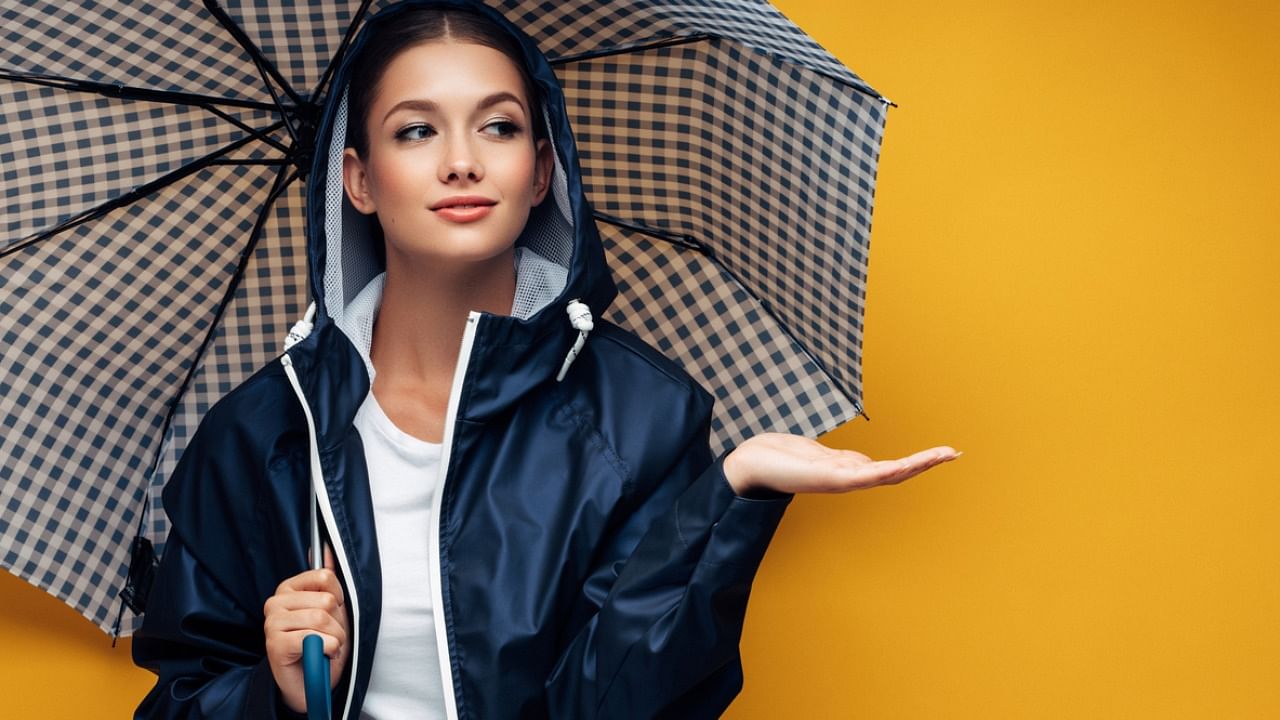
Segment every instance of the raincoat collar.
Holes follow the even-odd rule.
[[[343,201],[334,197],[331,182],[340,181],[340,133],[345,134],[345,98],[351,63],[368,39],[367,29],[377,23],[391,22],[406,9],[422,7],[461,7],[482,13],[515,38],[542,98],[545,117],[556,158],[553,190],[531,216],[531,225],[538,218],[566,225],[570,251],[555,259],[566,269],[564,289],[525,319],[484,313],[477,325],[459,416],[476,421],[497,414],[540,384],[553,381],[579,332],[571,326],[566,307],[574,299],[586,304],[597,318],[601,316],[617,294],[582,184],[580,166],[559,82],[536,44],[491,7],[465,0],[423,0],[399,3],[372,16],[352,44],[336,74],[318,126],[314,164],[307,189],[307,239],[310,285],[317,308],[315,330],[297,349],[314,351],[321,360],[298,364],[305,391],[317,406],[317,430],[323,446],[332,447],[343,440],[371,384],[360,352],[342,327],[340,298],[353,299],[378,269],[367,264],[382,262],[376,253],[358,252],[352,261],[351,244],[334,244],[335,230],[346,243],[352,233],[353,212],[342,213]],[[334,273],[333,262],[357,271],[345,274]],[[363,271],[366,279],[352,281]]]

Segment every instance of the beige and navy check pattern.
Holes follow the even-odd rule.
[[[105,630],[113,626],[132,539],[148,506],[143,532],[160,547],[168,529],[158,494],[205,410],[278,353],[282,338],[307,305],[302,182],[283,158],[291,141],[272,96],[310,98],[352,22],[386,3],[229,0],[219,3],[283,78],[265,80],[241,45],[199,2],[0,0],[0,349],[0,565],[63,599]],[[606,315],[683,364],[715,397],[714,442],[718,451],[766,429],[817,435],[861,412],[862,333],[873,192],[886,107],[876,93],[768,4],[749,0],[493,2],[538,41],[562,81],[578,143],[584,182],[621,295]],[[124,99],[110,88],[163,90],[165,98]]]

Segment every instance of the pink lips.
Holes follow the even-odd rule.
[[[464,223],[473,222],[484,218],[491,212],[496,201],[480,196],[455,196],[444,199],[429,208],[439,216],[451,222]]]

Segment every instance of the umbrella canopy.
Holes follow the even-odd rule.
[[[5,186],[0,247],[0,560],[4,567],[63,599],[107,632],[113,628],[135,533],[161,545],[168,529],[158,492],[207,408],[280,352],[282,339],[307,305],[303,200],[316,111],[352,31],[381,3],[331,2],[79,3],[0,3],[0,166]],[[860,362],[872,195],[887,102],[767,3],[713,0],[593,2],[493,2],[538,42],[561,78],[576,135],[585,184],[620,292],[606,316],[682,363],[718,399],[712,434],[717,451],[768,429],[817,435],[862,412]]]

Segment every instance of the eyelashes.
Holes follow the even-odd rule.
[[[482,133],[493,137],[504,138],[513,138],[524,131],[523,125],[508,119],[498,119],[485,124],[481,129]],[[427,140],[439,134],[434,127],[425,123],[412,123],[397,130],[394,136],[397,140],[408,141],[422,141]]]
[[[497,135],[504,137],[512,137],[520,133],[523,129],[519,124],[509,120],[497,120],[484,126],[484,131],[495,130]]]
[[[415,123],[401,128],[395,132],[395,138],[398,140],[412,140],[417,141],[427,139],[437,134],[434,128],[429,125],[422,123]]]

